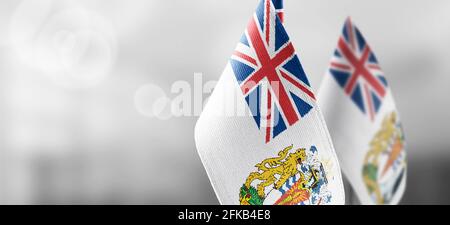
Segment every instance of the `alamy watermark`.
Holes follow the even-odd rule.
[[[269,120],[276,124],[279,118],[276,115],[272,117],[273,106],[274,99],[279,96],[280,88],[279,82],[272,82],[264,81],[256,83],[250,80],[245,80],[238,83],[234,77],[223,77],[220,83],[215,80],[211,80],[205,81],[204,77],[202,73],[194,73],[190,82],[186,80],[180,80],[171,84],[170,88],[166,90],[156,85],[152,84],[144,85],[136,91],[135,98],[135,104],[139,112],[147,116],[162,119],[167,119],[175,117],[199,117],[204,110],[209,114],[217,116],[238,117],[245,117],[252,116],[261,118],[261,124],[265,124]]]

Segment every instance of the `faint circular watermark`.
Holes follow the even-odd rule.
[[[14,12],[9,29],[10,43],[19,60],[24,64],[39,71],[49,77],[57,84],[69,88],[82,88],[94,86],[104,80],[115,61],[117,50],[116,34],[110,22],[97,13],[87,9],[73,1],[65,1],[47,0],[41,1],[23,0]]]

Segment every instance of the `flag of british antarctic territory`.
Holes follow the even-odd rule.
[[[261,0],[225,69],[217,85],[196,125],[195,136],[198,152],[219,200],[223,204],[262,205],[270,204],[281,205],[301,205],[344,204],[344,193],[339,164],[328,132],[306,75],[292,44],[277,14],[281,10],[276,10],[271,0]]]
[[[349,18],[346,22],[326,75],[320,89],[318,100],[334,142],[339,159],[344,173],[349,180],[361,202],[365,204],[397,204],[404,192],[406,179],[406,167],[405,138],[390,88],[374,54],[360,32]]]

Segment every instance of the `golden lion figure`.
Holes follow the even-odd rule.
[[[387,149],[390,143],[389,143],[392,138],[394,135],[398,136],[400,135],[396,134],[398,131],[396,128],[396,116],[395,112],[394,112],[384,119],[382,125],[382,129],[377,133],[375,137],[371,142],[371,149],[365,158],[365,164],[369,162],[374,162],[378,165],[378,160],[380,155]]]
[[[247,179],[245,183],[245,187],[249,188],[252,182],[256,180],[260,180],[262,182],[257,185],[257,191],[259,196],[265,196],[264,189],[274,183],[274,189],[279,189],[290,177],[295,176],[298,172],[297,166],[307,159],[306,152],[304,148],[298,149],[293,153],[288,153],[294,146],[290,146],[279,152],[277,157],[266,159],[254,166],[259,169],[260,172],[252,172]],[[300,173],[301,179],[299,180],[305,181],[304,177],[302,173]],[[278,181],[275,175],[279,175],[280,179],[279,177]]]

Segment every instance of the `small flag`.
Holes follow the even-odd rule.
[[[344,204],[344,193],[339,164],[325,124],[317,105],[309,82],[287,33],[284,28],[271,0],[261,0],[225,69],[196,125],[195,138],[198,152],[219,200],[223,204],[260,205],[297,205]]]
[[[362,204],[398,204],[404,192],[406,179],[406,159],[404,134],[400,120],[389,85],[379,65],[378,60],[358,29],[349,18],[346,22],[326,75],[319,91],[318,100],[334,142],[339,159],[344,173],[349,180]]]

